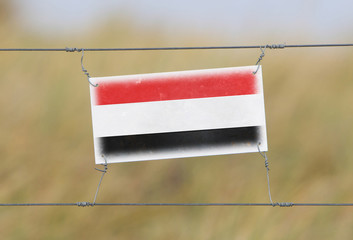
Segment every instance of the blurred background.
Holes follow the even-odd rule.
[[[250,1],[185,1],[148,1],[138,0],[132,1],[0,0],[0,48],[57,48],[205,46],[238,45],[348,43],[353,43],[353,2],[348,0]],[[89,86],[80,66],[80,53],[52,52],[0,52],[1,91],[0,98],[0,180],[0,203],[92,201],[101,173],[95,170],[89,96]],[[353,202],[352,152],[353,138],[353,47],[268,50],[262,62],[268,137],[272,197],[275,202],[340,203]],[[348,207],[296,207],[290,208],[250,207],[0,207],[0,234],[3,239],[291,239],[349,239],[353,233],[352,209]],[[97,202],[268,202],[266,175],[263,159],[258,153],[238,155],[112,164],[103,180]],[[259,57],[260,49],[248,50],[213,50],[142,52],[85,52],[84,66],[92,77],[198,69],[254,65]]]

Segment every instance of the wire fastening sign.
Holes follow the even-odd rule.
[[[252,74],[258,66],[213,69],[160,73],[93,78],[89,79],[98,87],[90,86],[95,156],[96,164],[105,164],[105,156],[108,163],[164,159],[257,152],[257,144],[261,142],[261,149],[267,152],[267,141],[262,76],[261,66],[256,74]]]

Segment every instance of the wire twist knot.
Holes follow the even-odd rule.
[[[265,158],[265,168],[269,171],[270,170],[269,167],[269,163],[267,158]]]
[[[84,49],[80,48],[72,48],[66,47],[65,50],[67,52],[80,52]]]
[[[295,204],[291,202],[276,202],[278,203],[273,203],[272,205],[273,207],[277,206],[282,207],[291,207]]]
[[[273,49],[283,49],[287,46],[284,44],[273,44],[271,45],[266,45],[266,48]]]
[[[86,202],[78,202],[76,203],[78,207],[83,207],[92,206],[92,208],[95,204],[94,203]]]

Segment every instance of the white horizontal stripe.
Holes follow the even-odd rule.
[[[261,94],[247,95],[223,97],[194,99],[166,101],[123,104],[95,106],[92,107],[93,125],[94,137],[118,136],[125,135],[155,133],[185,131],[224,128],[254,126],[265,126],[265,121],[264,102],[262,93]]]

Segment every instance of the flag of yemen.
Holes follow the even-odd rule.
[[[178,158],[252,152],[258,151],[256,145],[261,142],[261,150],[267,151],[267,141],[261,66],[255,75],[256,66],[214,69],[161,73],[107,77],[91,78],[91,81],[99,87],[90,86],[95,154],[96,164],[104,163],[103,154],[109,163],[148,160]]]

